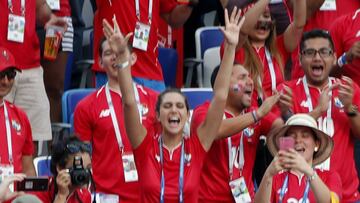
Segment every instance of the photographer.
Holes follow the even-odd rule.
[[[48,191],[39,193],[34,193],[45,203],[91,203],[91,195],[88,186],[91,176],[90,172],[91,164],[91,145],[82,142],[76,137],[70,137],[59,141],[53,145],[51,159],[51,163],[50,167],[51,171],[54,176],[50,178]]]

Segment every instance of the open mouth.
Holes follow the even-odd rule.
[[[168,119],[168,121],[171,127],[177,127],[178,126],[180,122],[180,118],[175,116],[171,117]]]
[[[246,90],[245,88],[244,94],[248,95],[250,98],[252,94],[252,89],[251,88],[247,88]]]
[[[311,67],[312,74],[316,76],[321,76],[323,72],[324,68],[322,65],[315,65]]]
[[[305,148],[300,146],[295,146],[295,151],[297,151],[299,153],[304,153],[305,152]]]

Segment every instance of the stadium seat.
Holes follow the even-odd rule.
[[[194,109],[194,108],[208,100],[211,100],[213,96],[212,88],[183,88],[182,87],[181,92],[185,94],[189,103],[190,109]]]
[[[51,157],[49,156],[38,156],[40,157],[36,157],[33,161],[35,168],[36,174],[39,176],[52,176],[52,174],[50,170],[50,165]]]
[[[162,67],[162,69],[164,80],[166,87],[176,87],[176,74],[177,68],[178,56],[176,50],[171,48],[160,48],[158,49],[159,53],[158,58],[160,63]]]
[[[62,97],[62,109],[63,123],[70,123],[70,118],[78,102],[86,96],[95,91],[95,89],[93,88],[89,88],[85,89],[72,89],[65,92],[64,93]]]
[[[211,75],[214,69],[219,65],[221,61],[220,56],[220,47],[213,47],[215,48],[210,48],[205,51],[204,56],[204,60],[203,67],[204,65],[204,70],[203,87],[211,87],[211,83],[210,78],[211,80]]]
[[[194,69],[194,67],[196,67],[197,73],[197,82],[199,86],[199,87],[203,87],[203,68],[202,63],[204,58],[204,54],[207,49],[220,46],[224,39],[223,33],[221,31],[219,27],[209,26],[211,27],[206,27],[198,28],[196,31],[195,36],[196,54],[196,58],[194,59],[185,59],[184,61],[186,65],[188,68],[186,79],[185,87],[190,87],[193,73]]]

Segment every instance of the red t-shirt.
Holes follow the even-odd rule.
[[[341,174],[342,186],[343,191],[342,196],[344,202],[353,202],[356,200],[360,200],[360,196],[358,190],[359,181],[358,178],[354,160],[354,138],[352,135],[350,121],[343,108],[338,95],[338,87],[332,91],[332,117],[334,125],[334,132],[333,139],[335,144],[330,160],[330,170],[334,170]],[[308,113],[307,100],[303,85],[302,78],[291,81],[287,84],[293,92],[293,95],[297,96],[292,98],[294,103],[293,110],[294,113]],[[320,96],[320,90],[317,88],[309,86],[309,90],[312,102],[314,108],[318,105],[318,101]],[[359,106],[360,104],[360,89],[354,82],[354,93],[353,104]],[[323,116],[326,117],[326,111]],[[332,81],[336,80],[332,77]]]
[[[79,198],[82,202],[83,203],[91,203],[91,195],[90,191],[86,188],[78,188],[70,194],[67,199],[66,203],[79,203]],[[31,192],[30,194],[36,195],[43,203],[52,203],[54,198],[55,198],[54,189],[55,180],[52,177],[49,181],[49,190],[44,192]]]
[[[137,55],[137,61],[132,68],[132,77],[139,77],[154,80],[163,81],[162,69],[157,58],[158,54],[157,44],[158,42],[158,36],[157,36],[160,17],[160,14],[170,12],[176,7],[176,2],[172,0],[153,0],[152,19],[147,51],[143,51],[135,48],[133,50]],[[102,25],[102,20],[106,18],[108,22],[112,23],[112,19],[115,14],[122,34],[126,34],[130,32],[134,32],[135,25],[138,20],[135,13],[135,0],[119,1],[121,0],[111,0],[112,6],[110,6],[110,1],[100,0],[96,1],[98,7],[94,19],[94,56],[95,62],[93,68],[94,71],[103,71],[98,64],[98,56],[99,58],[98,49],[100,40],[103,36]],[[139,0],[140,13],[141,23],[148,23],[148,10],[149,0]]]
[[[158,203],[160,200],[160,194],[161,168],[159,150],[159,137],[155,130],[147,128],[148,132],[145,138],[139,147],[134,150],[136,165],[138,169],[141,199],[141,203]],[[184,172],[183,195],[184,202],[198,202],[198,195],[199,187],[204,187],[200,185],[200,176],[206,152],[199,140],[197,133],[196,132],[191,132],[191,136],[184,139],[185,156],[191,158],[185,159]],[[179,203],[179,174],[181,151],[181,144],[178,147],[172,150],[172,153],[163,146],[164,166],[165,185],[164,200],[167,203]]]
[[[14,173],[23,173],[22,160],[23,155],[28,156],[33,155],[34,150],[33,146],[31,129],[29,121],[25,113],[20,109],[14,105],[6,101],[5,101],[7,112],[8,112],[11,131],[11,135],[12,149],[14,165]],[[2,143],[0,149],[0,164],[9,164],[9,155],[8,150],[6,129],[5,122],[4,107],[2,104],[0,107],[0,143]]]
[[[323,11],[319,10],[315,12],[313,16],[309,19],[308,19],[304,28],[304,32],[309,31],[313,29],[321,29],[330,30],[335,20],[341,17],[341,16],[349,14],[354,12],[358,9],[360,8],[360,1],[356,0],[336,0],[336,10],[334,11]],[[298,55],[298,51],[293,57],[292,59],[293,63],[293,67],[291,77],[292,79],[296,79],[300,77],[304,76],[304,73],[299,62]],[[338,53],[337,53],[338,58],[342,54]],[[347,24],[345,24],[341,26],[347,26]]]
[[[333,24],[331,30],[331,34],[334,41],[335,47],[335,51],[338,57],[349,50],[355,42],[360,41],[360,8],[358,13],[352,13],[337,19]],[[359,70],[360,64],[360,58],[355,58],[352,62],[343,66],[341,70],[342,74],[352,78],[354,82],[360,85],[360,74]]]
[[[8,26],[8,19],[10,12],[8,8],[8,1],[2,0],[0,3],[0,45],[6,47],[14,56],[19,69],[27,69],[36,67],[40,66],[40,50],[38,38],[36,32],[35,26],[36,20],[36,1],[26,1],[25,6],[25,23],[24,42],[20,43],[7,40]],[[12,0],[14,14],[20,16],[21,16],[21,1],[17,0]]]
[[[283,172],[274,176],[272,185],[271,202],[275,203],[279,202],[279,196],[282,186],[287,175],[289,176],[288,182],[288,186],[286,191],[284,195],[283,201],[284,203],[297,202],[316,202],[316,199],[310,187],[307,199],[306,201],[300,201],[303,197],[307,181],[306,176],[302,176],[300,181],[297,175],[290,172]],[[334,171],[327,171],[315,170],[318,176],[332,192],[334,192],[338,195],[341,201],[341,179],[338,173]],[[347,200],[343,202],[348,202]]]
[[[71,16],[71,10],[69,2],[71,0],[60,0],[60,10],[55,10],[53,11],[55,15],[60,16]]]
[[[271,76],[269,67],[268,62],[265,55],[265,47],[263,47],[258,50],[254,49],[255,53],[257,53],[258,58],[262,63],[264,65],[263,70],[262,89],[264,93],[264,99],[267,97],[272,95]],[[291,55],[286,51],[285,47],[283,35],[279,35],[276,40],[277,48],[281,56],[282,60],[281,62],[284,69],[287,58]],[[275,57],[271,57],[274,65],[274,69],[276,80],[276,86],[283,83],[284,79],[281,68],[278,61],[277,61]],[[245,52],[244,48],[240,48],[240,49],[236,51],[235,60],[237,62],[241,64],[244,64],[245,60]],[[257,101],[258,97],[258,93],[256,89],[254,89],[252,97],[252,106],[258,106]],[[224,44],[222,44],[221,49],[221,56],[223,56],[224,50]]]
[[[93,177],[95,181],[97,191],[108,194],[118,194],[121,202],[137,202],[139,198],[138,182],[125,182],[123,169],[122,156],[118,146],[114,128],[112,122],[108,104],[106,99],[105,86],[88,96],[84,100],[80,101],[75,110],[74,117],[74,123],[75,131],[82,140],[91,142],[93,148],[92,161]],[[155,120],[155,104],[157,97],[157,93],[147,88],[137,85],[140,101],[145,108],[147,112],[142,119],[144,125],[151,125]],[[122,102],[120,94],[110,90],[111,95],[121,135],[122,141],[124,145],[124,152],[131,152],[131,146],[126,134],[123,113]]]
[[[206,157],[201,175],[201,180],[200,185],[207,187],[200,187],[199,197],[200,196],[199,202],[234,202],[229,183],[230,178],[229,167],[229,159],[228,138],[214,141]],[[254,197],[254,186],[252,176],[253,169],[257,147],[260,135],[266,135],[270,129],[273,121],[277,118],[271,113],[270,114],[257,123],[252,125],[245,130],[237,134],[234,134],[231,138],[232,150],[239,151],[240,141],[241,136],[244,134],[243,142],[244,144],[244,154],[245,164],[242,173],[246,183],[247,187],[252,198]],[[195,130],[205,120],[206,114],[210,104],[210,102],[206,102],[194,110],[193,116],[191,122],[191,130]],[[232,181],[240,177],[240,169],[233,166],[233,174]],[[226,118],[230,118],[235,117],[230,113],[225,111]],[[254,132],[249,134],[245,132]]]

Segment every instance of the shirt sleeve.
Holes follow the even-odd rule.
[[[208,105],[204,104],[201,105],[194,109],[191,120],[190,129],[191,134],[195,134],[192,132],[196,132],[197,129],[201,124],[205,120],[208,109]]]
[[[23,112],[21,112],[22,122],[22,127],[24,127],[24,129],[25,141],[24,146],[22,150],[22,154],[25,155],[33,155],[34,151],[33,141],[32,137],[32,133],[30,123],[25,113]]]
[[[329,171],[328,176],[327,174],[326,180],[324,180],[325,185],[329,188],[330,191],[336,193],[340,200],[341,198],[342,200],[342,184],[340,175],[335,171]]]
[[[270,112],[267,115],[261,119],[260,127],[262,136],[263,135],[268,135],[268,134],[271,129],[273,123],[277,118],[277,117],[274,113]]]
[[[92,108],[87,101],[87,99],[80,101],[78,105],[76,107],[74,113],[74,129],[75,133],[81,140],[86,141],[91,141],[92,135],[92,124],[91,115],[90,111]]]
[[[170,13],[177,5],[176,1],[174,0],[160,0],[160,12],[161,14],[166,13]]]
[[[330,33],[335,46],[334,50],[337,54],[338,57],[342,55],[346,50],[342,49],[344,48],[343,40],[342,39],[345,32],[346,28],[349,24],[346,24],[346,17],[348,16],[344,16],[339,18],[338,18],[332,25],[330,29]]]

